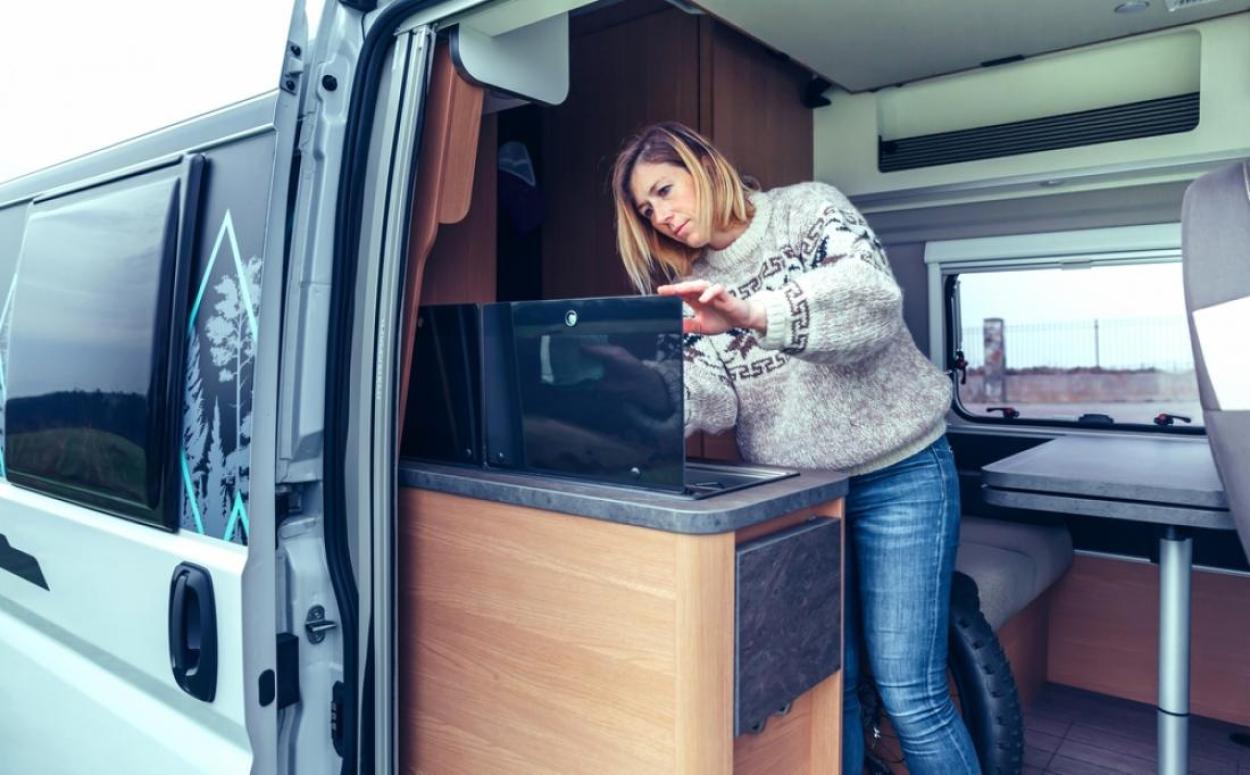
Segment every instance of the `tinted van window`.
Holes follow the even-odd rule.
[[[5,454],[10,481],[26,487],[125,516],[170,527],[176,524],[176,500],[169,497],[174,447],[171,422],[179,415],[170,401],[171,365],[182,362],[175,350],[182,337],[173,336],[175,286],[181,284],[177,273],[180,212],[186,184],[180,167],[171,167],[33,204],[19,263],[8,348],[5,417]]]

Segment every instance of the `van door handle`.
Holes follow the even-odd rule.
[[[189,694],[206,702],[212,702],[215,696],[218,651],[215,607],[211,574],[202,567],[189,563],[182,563],[175,570],[171,581],[169,611],[169,641],[171,668],[177,684]]]

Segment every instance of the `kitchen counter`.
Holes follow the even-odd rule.
[[[400,487],[427,490],[683,534],[711,534],[737,531],[807,507],[843,498],[847,490],[847,476],[837,472],[805,470],[795,476],[698,499],[648,490],[589,483],[557,477],[507,472],[502,470],[450,466],[404,459],[400,464]]]

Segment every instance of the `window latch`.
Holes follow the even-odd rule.
[[[1192,422],[1192,418],[1188,417],[1164,412],[1159,414],[1154,417],[1153,421],[1156,425],[1163,426],[1172,426],[1177,419],[1187,424]]]
[[[953,372],[958,372],[960,375],[959,384],[964,385],[967,381],[967,369],[968,363],[962,350],[956,350],[954,355]]]
[[[1012,406],[997,406],[995,407],[987,407],[987,413],[998,411],[1002,412],[1002,416],[1006,419],[1014,419],[1020,417],[1020,412]]]

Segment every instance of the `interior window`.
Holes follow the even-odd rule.
[[[957,380],[957,408],[970,419],[1003,418],[1020,421],[1069,421],[1096,426],[1134,424],[1176,428],[1202,426],[1202,417],[1185,313],[1180,261],[990,270],[959,274],[949,286],[956,347],[967,361],[966,373]]]

